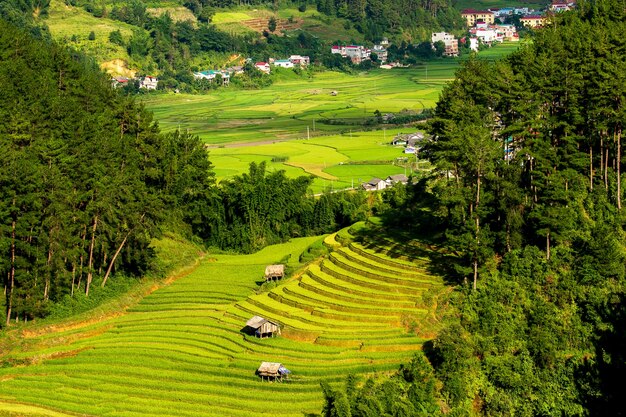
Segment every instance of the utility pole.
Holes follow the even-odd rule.
[[[313,129],[314,133],[316,129],[315,126],[315,121],[313,118]]]
[[[310,135],[309,126],[307,126],[307,140],[311,139],[310,138]]]

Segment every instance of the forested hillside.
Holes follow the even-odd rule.
[[[579,1],[577,11],[564,14],[535,36],[534,43],[496,64],[470,60],[445,89],[429,126],[434,138],[425,151],[435,170],[410,190],[405,202],[388,217],[391,224],[413,224],[423,234],[439,235],[441,245],[458,257],[450,276],[456,275],[461,287],[454,302],[458,310],[458,321],[444,329],[425,351],[443,388],[435,394],[447,415],[534,416],[624,415],[621,376],[625,368],[624,298],[626,286],[622,163],[626,92],[624,81],[626,12],[621,1]],[[339,413],[340,392],[327,395],[329,415],[377,415],[364,409],[360,399],[369,392],[375,407],[385,405],[385,385],[369,384],[366,391],[348,392],[348,400],[340,404],[350,412]],[[411,393],[411,386],[400,384],[394,394],[418,407],[429,402]],[[424,384],[433,384],[426,370],[419,376]]]
[[[294,54],[308,55],[313,62],[334,68],[350,67],[349,63],[330,53],[330,45],[335,42],[348,43],[354,42],[372,44],[387,36],[397,45],[430,41],[431,31],[462,29],[464,25],[459,12],[452,8],[449,0],[425,1],[364,1],[355,2],[321,0],[317,3],[294,1],[275,2],[271,4],[262,2],[240,3],[192,0],[169,2],[70,0],[23,1],[7,0],[0,6],[3,18],[20,25],[27,21],[34,21],[39,31],[50,32],[57,41],[72,47],[95,58],[97,62],[114,70],[113,75],[137,76],[154,75],[159,77],[159,88],[189,91],[200,91],[211,87],[195,80],[192,72],[244,64],[246,58],[258,61],[266,61],[270,58],[284,58]],[[262,86],[268,78],[247,80],[241,76],[233,78],[234,84]],[[219,23],[224,18],[243,15],[237,28]],[[245,24],[247,15],[257,16],[255,25],[262,27],[262,31],[253,30]],[[288,25],[289,30],[281,30],[277,25],[278,20]],[[212,18],[220,14],[224,17],[213,23]],[[337,35],[332,38],[326,37],[327,31]]]
[[[46,315],[52,303],[77,294],[88,295],[94,282],[103,287],[115,274],[138,277],[155,270],[151,240],[167,231],[174,231],[189,239],[197,239],[218,248],[249,252],[295,237],[323,233],[365,218],[368,209],[365,194],[335,194],[316,199],[309,195],[310,177],[286,178],[284,171],[268,172],[263,164],[251,164],[249,173],[216,185],[206,149],[197,137],[177,131],[163,135],[150,114],[132,100],[111,88],[108,78],[92,60],[55,43],[34,28],[37,36],[0,19],[0,143],[3,150],[0,161],[0,270],[4,286],[6,323],[13,319],[23,320]]]

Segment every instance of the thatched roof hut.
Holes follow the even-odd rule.
[[[278,379],[282,380],[283,378],[288,376],[291,372],[280,363],[262,362],[260,366],[257,371],[257,374],[262,377],[262,379],[266,378],[271,379]]]
[[[258,337],[262,338],[263,337],[279,335],[281,334],[279,324],[259,316],[254,316],[246,322],[246,326],[251,329],[254,330],[254,334]]]
[[[275,279],[280,279],[284,277],[285,273],[285,266],[281,264],[277,265],[270,265],[266,266],[265,271],[265,278],[266,280]]]

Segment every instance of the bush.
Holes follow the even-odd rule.
[[[306,3],[301,4],[298,8],[298,11],[303,13],[307,10],[307,6]]]
[[[88,40],[93,41],[96,39],[96,36],[94,31],[91,31],[88,36]]]

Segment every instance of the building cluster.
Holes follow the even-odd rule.
[[[361,45],[333,45],[331,48],[331,53],[340,55],[345,58],[349,58],[353,64],[359,64],[364,61],[371,59],[371,54],[374,53],[377,55],[379,62],[386,64],[388,57],[387,46],[390,44],[386,38],[379,44],[374,45],[371,49]]]
[[[466,9],[461,13],[466,22],[468,27],[473,28],[479,23],[490,25],[495,24],[495,19],[499,19],[502,22],[509,22],[512,17],[518,16],[521,22],[525,27],[534,28],[545,26],[546,21],[552,14],[571,10],[576,7],[576,1],[572,0],[554,0],[543,10],[536,10],[525,7],[516,7],[492,8],[485,10]]]
[[[139,81],[139,88],[149,90],[156,90],[158,85],[158,78],[153,76],[146,76],[137,78]],[[112,87],[116,88],[124,87],[130,84],[128,83],[137,79],[135,78],[119,77],[112,77]]]

